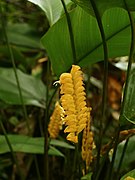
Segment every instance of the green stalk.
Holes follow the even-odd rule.
[[[128,89],[129,81],[131,70],[133,58],[135,45],[135,25],[134,20],[127,5],[126,0],[124,0],[125,6],[128,13],[129,18],[131,27],[131,44],[129,56],[129,61],[128,65],[127,74],[125,86],[122,105],[120,116],[120,120],[119,118],[120,121],[123,115],[124,115],[124,111],[126,103],[127,89]],[[118,166],[117,172],[117,176],[118,176],[120,171],[124,156],[125,156],[125,154],[128,143],[130,137],[127,138],[129,139],[127,139],[123,149],[122,155]]]
[[[51,104],[54,97],[57,92],[57,91],[59,87],[58,84],[51,96],[48,103],[48,109],[50,109]]]
[[[46,107],[44,117],[44,178],[45,180],[49,180],[49,174],[48,159],[48,151],[49,147],[48,136],[48,129],[49,113],[49,105],[48,107],[49,103],[49,82],[48,77],[49,79],[50,64],[49,60],[48,59],[47,66],[47,75],[48,79],[47,77],[46,93]]]
[[[126,1],[124,0],[125,6],[127,10],[130,22],[131,28],[131,44],[129,56],[129,60],[128,64],[127,73],[125,85],[124,91],[122,104],[121,109],[119,120],[119,122],[120,122],[124,114],[125,107],[126,103],[127,92],[128,88],[130,75],[131,71],[132,62],[133,60],[133,56],[135,44],[134,45],[135,39],[135,27],[134,20],[131,14],[127,5]],[[109,177],[111,177],[114,163],[117,149],[119,136],[120,131],[120,127],[119,127],[117,140],[115,141],[117,142],[115,146],[113,155],[112,160],[111,167],[109,175]],[[124,157],[128,141],[128,138],[126,142],[127,143],[125,143],[122,155],[118,166],[117,175],[117,177],[120,170],[122,163],[122,161]]]
[[[14,152],[11,144],[9,139],[7,135],[7,133],[3,124],[2,120],[0,120],[0,125],[5,137],[7,143],[11,153],[12,157],[13,164],[15,164],[19,175],[21,180],[24,180],[24,177],[19,166],[17,159]]]
[[[125,6],[127,10],[130,22],[131,30],[131,46],[130,48],[129,59],[127,73],[125,85],[123,97],[122,108],[121,106],[120,121],[122,116],[123,116],[126,103],[127,89],[128,89],[129,81],[131,70],[132,63],[133,59],[134,50],[135,46],[135,25],[134,20],[132,16],[125,0],[124,0]]]
[[[31,134],[31,130],[29,125],[27,112],[26,108],[24,104],[22,93],[20,84],[16,68],[14,57],[10,44],[8,38],[5,25],[4,17],[3,14],[2,5],[1,3],[0,8],[1,18],[3,31],[4,33],[5,39],[7,43],[7,45],[9,52],[12,63],[15,76],[18,89],[19,93],[20,99],[22,106],[24,117],[25,118],[27,127],[30,134]],[[35,164],[37,172],[39,178],[38,179],[40,180],[41,179],[39,175],[39,171],[37,162],[35,158],[34,156]]]
[[[119,179],[119,173],[121,168],[121,164],[122,165],[125,154],[128,144],[129,140],[130,137],[128,137],[124,145],[122,153],[118,167],[116,175],[116,180]]]
[[[115,138],[115,136],[110,143],[108,148],[104,156],[103,157],[101,165],[99,167],[98,172],[96,172],[97,174],[96,175],[96,179],[99,179],[100,178],[100,174],[102,170],[106,160],[108,156],[108,154],[110,150],[113,146]]]
[[[103,121],[105,118],[105,113],[107,101],[107,86],[108,70],[108,51],[106,39],[104,30],[102,22],[99,11],[94,0],[90,0],[92,6],[96,17],[99,28],[100,31],[103,44],[104,58],[104,71],[103,86],[102,101],[101,114],[102,116],[100,122],[100,130],[98,150],[97,156],[96,171],[97,172],[99,168],[100,160],[100,154],[102,143],[102,139],[103,129],[102,125]],[[96,174],[95,175],[96,177]]]
[[[76,64],[77,62],[76,54],[75,45],[73,31],[70,17],[65,4],[64,0],[61,0],[61,2],[63,6],[65,13],[65,14],[67,21],[69,33],[70,37],[71,47],[73,58],[73,63]]]
[[[4,16],[3,14],[2,5],[0,5],[0,10],[1,16],[2,26],[6,42],[7,42],[7,45],[10,56],[12,63],[15,76],[18,89],[19,93],[20,99],[22,105],[25,121],[26,119],[26,124],[29,131],[30,131],[30,129],[28,121],[27,113],[25,105],[24,105],[22,93],[19,80],[17,73],[15,62],[13,53],[9,42],[6,29],[5,24]]]
[[[72,171],[73,173],[71,179],[72,180],[76,179],[75,176],[77,172],[77,168],[78,156],[78,144],[79,143],[75,144],[75,150],[74,155],[73,166]]]
[[[119,133],[120,133],[119,129],[118,129],[115,141],[113,154],[111,163],[109,167],[109,171],[107,172],[107,176],[106,180],[111,180],[112,178],[113,166],[115,161],[116,151],[117,153],[117,148],[119,141]]]
[[[50,109],[51,104],[54,97],[57,92],[59,86],[57,86],[53,92],[49,100],[48,105],[48,109]],[[39,119],[39,126],[40,132],[42,137],[44,137],[44,129],[42,125],[41,119]],[[50,113],[49,116],[50,118]]]

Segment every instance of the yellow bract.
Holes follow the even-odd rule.
[[[48,127],[48,131],[50,135],[51,138],[57,138],[57,137],[62,126],[62,122],[61,117],[63,113],[63,111],[61,107],[58,102],[57,102],[55,106],[55,108],[51,117],[50,116],[50,121]]]
[[[75,65],[72,65],[72,68],[70,73],[65,73],[61,74],[60,79],[60,84],[61,104],[63,108],[65,113],[64,122],[67,127],[66,128],[64,131],[65,133],[69,133],[67,137],[67,140],[77,143],[78,141],[78,135],[86,126],[86,122],[88,117],[87,115],[87,111],[88,109],[86,105],[86,98],[85,89],[83,85],[83,75],[81,70],[79,66]]]
[[[87,114],[88,118],[87,119],[87,123],[85,128],[83,132],[82,145],[82,158],[86,163],[86,170],[88,170],[88,168],[93,158],[92,154],[93,142],[93,134],[91,130],[90,129],[90,119],[91,121],[90,116],[90,110],[92,109],[88,109]]]

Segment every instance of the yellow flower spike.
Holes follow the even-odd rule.
[[[78,141],[78,134],[86,127],[87,115],[86,96],[85,89],[83,86],[83,74],[80,67],[76,65],[72,65],[71,72],[69,73],[65,73],[61,74],[60,79],[60,84],[61,104],[65,112],[64,122],[67,127],[66,128],[64,131],[65,133],[69,133],[67,136],[67,140],[77,143]]]
[[[67,140],[71,141],[75,143],[79,140],[75,137],[75,136],[77,129],[77,125],[76,127],[77,122],[76,117],[76,109],[74,101],[74,88],[73,84],[72,75],[69,73],[63,73],[60,77],[60,89],[61,99],[61,104],[65,112],[65,115],[64,122],[67,127],[66,128],[64,131],[65,133],[69,133],[67,137]]]
[[[135,180],[135,178],[129,176],[124,179],[125,180]]]
[[[58,135],[60,130],[62,127],[62,122],[61,117],[63,113],[62,107],[60,106],[58,102],[56,102],[55,107],[55,108],[51,117],[50,116],[50,121],[48,127],[48,131],[50,135],[50,137],[55,139],[55,137],[56,139]]]
[[[85,89],[83,85],[83,74],[79,66],[75,65],[72,65],[72,67],[71,71],[74,87],[74,95],[75,103],[77,114],[77,118],[78,122],[77,127],[78,125],[78,132],[77,132],[78,134],[85,128],[87,119],[87,113],[86,100],[85,102],[86,98],[86,93],[84,91]]]
[[[93,134],[91,130],[90,129],[90,120],[91,122],[90,116],[90,112],[91,108],[88,108],[87,111],[87,123],[85,129],[83,131],[82,146],[82,159],[85,161],[86,165],[86,170],[88,170],[90,164],[93,158],[92,154],[93,144]]]

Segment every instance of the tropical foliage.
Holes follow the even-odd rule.
[[[135,26],[135,1],[131,0],[67,0],[30,0],[22,2],[19,0],[10,1],[0,1],[0,41],[0,131],[0,179],[6,180],[9,179],[47,179],[70,179],[74,180],[81,179],[92,180],[135,179],[135,172],[134,168],[135,160],[135,152],[134,148],[135,138],[135,115],[135,81],[134,58]]]

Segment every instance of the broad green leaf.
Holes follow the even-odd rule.
[[[121,172],[124,172],[126,169],[126,171],[131,169],[129,168],[132,168],[132,164],[134,164],[135,162],[135,145],[134,147],[135,141],[135,136],[131,136],[133,137],[130,137],[125,153],[125,156],[124,156],[121,168]],[[120,160],[123,150],[125,143],[125,141],[121,142],[118,146],[116,155],[115,160],[114,167],[114,171],[116,171],[118,167]]]
[[[135,124],[135,69],[133,70],[132,71],[129,78],[129,82],[127,90],[127,93],[125,101],[126,102],[125,105],[123,119],[122,118],[120,122],[121,124],[122,125],[123,125],[127,123],[129,122]],[[127,119],[127,122],[126,121]]]
[[[52,26],[46,34],[42,37],[42,42],[47,51],[52,63],[52,67],[54,72],[59,76],[61,73],[66,71],[70,69],[71,65],[75,63],[81,66],[87,66],[88,64],[92,64],[97,62],[103,60],[103,50],[102,41],[97,23],[96,19],[92,16],[86,13],[82,8],[78,7],[70,12],[70,16],[73,30],[75,45],[77,58],[77,62],[73,62],[69,33],[67,25],[66,17],[61,18],[56,24]],[[109,58],[113,58],[115,57],[128,55],[130,46],[130,37],[131,39],[129,18],[126,11],[121,8],[113,8],[106,11],[103,16],[102,19],[106,36],[108,47]],[[135,12],[134,15],[135,18]]]
[[[24,73],[19,70],[17,70],[17,72],[20,84],[22,94],[23,98],[23,101],[25,105],[32,105],[40,107],[45,108],[45,96],[46,88],[42,81],[32,76],[24,74]],[[0,68],[0,99],[9,104],[16,105],[21,105],[21,102],[18,88],[14,72],[12,68]]]
[[[28,24],[24,23],[15,23],[17,24],[8,23],[6,28],[8,39],[10,43],[18,46],[22,46],[26,48],[40,48],[42,47],[40,43],[40,38],[36,32],[36,31],[31,28]],[[0,33],[0,38],[2,41],[4,37],[3,33],[2,33]],[[1,32],[2,32],[2,28],[1,26],[0,28]]]
[[[10,55],[7,45],[0,45],[0,54],[1,58],[0,61],[0,65],[5,65],[3,66],[8,65],[6,66],[11,65],[12,65],[10,57]],[[26,64],[26,63],[25,60],[26,62],[24,55],[20,52],[19,48],[15,47],[16,46],[11,46],[12,51],[14,56],[14,60],[17,62],[21,62],[22,64]],[[5,61],[5,56],[7,59],[6,60],[8,61]]]
[[[122,0],[96,0],[95,2],[98,9],[100,13],[100,15],[104,15],[103,14],[107,9],[111,8],[118,7],[126,9],[125,6],[124,1]],[[71,0],[74,2],[78,5],[82,7],[84,10],[93,15],[94,15],[93,9],[91,4],[90,0]],[[135,11],[135,1],[133,0],[126,0],[128,6],[131,11]]]
[[[45,13],[48,19],[50,26],[51,26],[55,23],[56,23],[59,18],[60,18],[62,14],[63,8],[61,1],[62,0],[27,0],[39,6]],[[69,0],[65,0],[66,5],[70,3],[72,2]]]
[[[0,62],[5,60],[6,59],[2,57],[4,56],[5,57],[8,57],[10,63],[11,63],[9,49],[8,51],[7,45],[1,45],[0,48],[0,54],[1,58]],[[18,50],[17,48],[13,46],[14,47],[10,47],[12,48],[12,53],[13,51],[15,61],[20,62],[24,61],[24,57],[20,51],[19,52],[19,48]],[[7,63],[6,61],[5,64]]]
[[[126,177],[130,177],[135,178],[135,169],[131,171],[124,175],[120,180],[124,180]]]
[[[44,138],[42,137],[35,138],[27,136],[19,135],[8,135],[8,138],[10,142],[13,149],[13,151],[17,152],[32,153],[43,154],[44,152]],[[50,146],[49,151],[48,150],[49,155],[53,155],[64,156],[59,150],[54,147],[55,146],[60,146],[64,148],[74,149],[74,146],[72,146],[69,144],[68,143],[59,141],[60,140],[55,141],[51,140],[50,142]],[[11,151],[10,150],[7,143],[4,135],[0,135],[0,154],[6,153]]]

